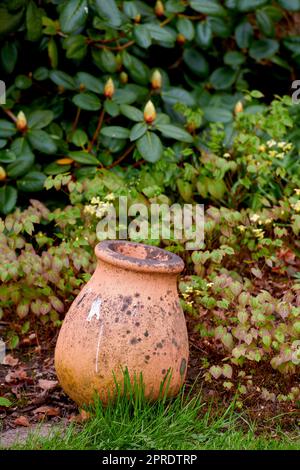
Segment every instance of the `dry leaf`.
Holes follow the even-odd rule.
[[[39,414],[39,413],[43,414],[47,416],[59,416],[60,412],[59,408],[56,408],[48,406],[41,406],[33,411],[34,414]]]
[[[19,361],[16,357],[15,359],[12,355],[6,355],[3,360],[2,363],[4,365],[12,366],[13,367],[17,365]]]
[[[55,388],[58,384],[58,382],[53,380],[40,379],[38,382],[38,386],[44,390],[45,391],[47,391]]]
[[[14,424],[17,424],[15,425],[20,426],[29,427],[30,425],[28,418],[24,416],[20,416],[14,420]]]
[[[86,410],[81,410],[79,414],[77,415],[72,415],[69,420],[70,422],[81,423],[86,421],[90,419],[90,413],[85,411]]]
[[[5,382],[8,383],[15,383],[19,381],[28,380],[29,380],[29,378],[25,369],[23,368],[21,368],[15,371],[11,372],[9,372],[5,377]]]

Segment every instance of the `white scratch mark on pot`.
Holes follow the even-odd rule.
[[[91,308],[87,317],[87,321],[90,322],[93,318],[95,315],[97,320],[101,319],[100,318],[100,310],[102,302],[101,298],[97,297],[93,302],[91,306]]]
[[[96,353],[96,357],[95,370],[96,374],[98,374],[98,365],[99,359],[100,345],[100,341],[102,336],[103,328],[103,324],[101,324],[101,326],[99,330],[97,345]]]

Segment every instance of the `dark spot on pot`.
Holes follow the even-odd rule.
[[[137,292],[133,295],[136,297],[140,297],[140,293]]]
[[[156,344],[157,348],[163,348],[163,344],[160,342]]]
[[[132,311],[131,313],[131,310],[127,310],[126,313],[127,315],[131,315]]]
[[[163,297],[161,295],[160,300],[161,301],[163,301]]]
[[[139,339],[135,337],[133,337],[130,341],[130,342],[132,345],[136,345],[139,341]]]
[[[166,371],[166,369],[162,369],[162,374],[165,375]]]
[[[175,339],[174,337],[172,340],[172,345],[173,343],[178,350],[179,346],[176,340]]]
[[[130,330],[127,330],[126,333],[129,334],[130,332]]]
[[[79,300],[77,303],[77,306],[79,306],[82,302],[86,296],[87,295],[87,291]]]
[[[151,300],[151,297],[150,296],[146,297],[149,299],[147,300]]]
[[[165,356],[168,354],[165,352],[162,354]]]
[[[125,338],[126,335],[122,335],[122,338]]]
[[[170,290],[171,289],[167,290],[167,294],[169,294],[169,295],[173,292]]]
[[[183,376],[185,372],[186,368],[186,359],[184,358],[182,358],[180,368],[180,375]]]
[[[117,316],[115,319],[116,324],[118,321],[119,323],[119,318]]]
[[[140,322],[136,322],[135,325],[136,327],[140,326]]]
[[[148,361],[150,359],[150,355],[145,355],[145,359]]]
[[[147,337],[149,336],[149,333],[147,329],[144,333],[144,336]]]

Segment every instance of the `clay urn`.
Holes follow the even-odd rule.
[[[105,405],[113,396],[117,383],[122,384],[125,369],[132,382],[142,374],[145,397],[155,400],[159,397],[161,384],[169,382],[166,392],[169,397],[177,394],[185,379],[188,359],[188,340],[186,324],[179,301],[177,289],[177,275],[184,269],[184,264],[180,257],[163,249],[134,242],[105,240],[99,243],[95,249],[98,263],[94,274],[73,302],[65,318],[58,337],[55,353],[55,366],[60,383],[65,392],[79,405],[92,403],[96,393]]]

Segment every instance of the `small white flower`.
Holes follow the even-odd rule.
[[[253,214],[250,216],[250,220],[253,222],[257,222],[260,218],[261,217],[257,214]]]

